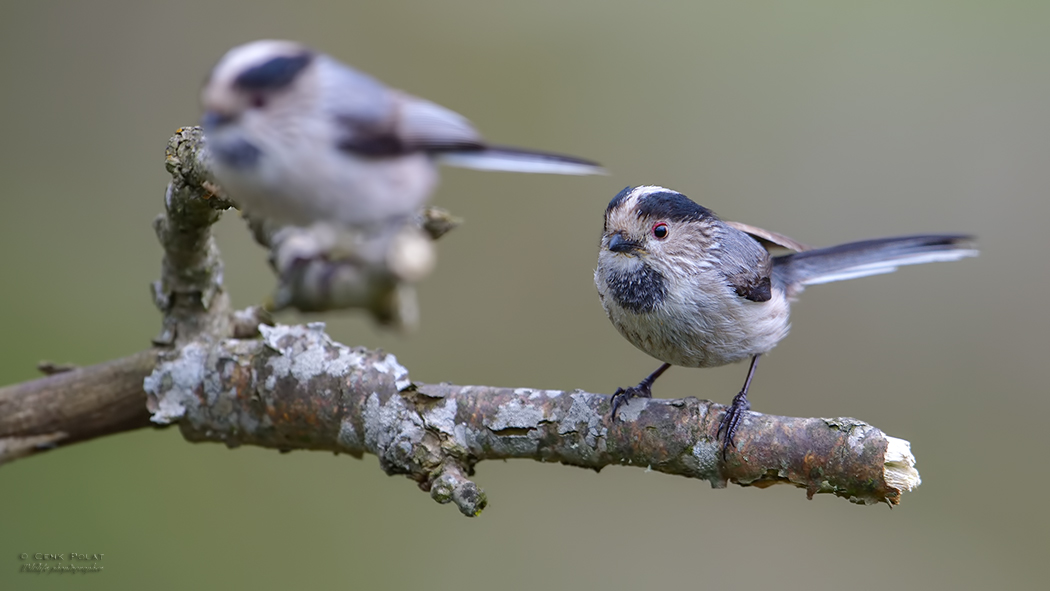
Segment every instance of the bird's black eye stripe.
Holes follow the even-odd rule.
[[[234,81],[234,85],[242,90],[253,91],[269,91],[278,90],[289,86],[306,66],[312,61],[313,56],[309,51],[295,56],[282,56],[273,58],[261,64],[248,69],[241,73]]]

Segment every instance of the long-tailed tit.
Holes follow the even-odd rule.
[[[748,359],[752,360],[745,383],[720,421],[718,436],[724,433],[723,454],[729,448],[744,412],[750,409],[747,394],[759,357],[773,348],[789,333],[789,302],[808,285],[892,272],[899,266],[953,260],[977,255],[969,235],[925,235],[875,239],[814,250],[779,234],[723,220],[681,194],[655,185],[625,189],[613,198],[606,210],[595,281],[604,309],[617,330],[633,345],[665,363],[634,387],[617,389],[611,406],[614,420],[618,407],[634,397],[651,397],[651,384],[672,365],[709,368]],[[759,241],[801,252],[773,257]]]
[[[214,67],[203,89],[204,125],[215,177],[230,196],[249,212],[281,223],[302,226],[323,222],[358,228],[406,220],[425,202],[437,183],[436,161],[475,169],[580,175],[602,173],[600,166],[587,160],[527,150],[489,146],[465,118],[441,106],[391,88],[329,56],[290,41],[261,40],[232,48]]]

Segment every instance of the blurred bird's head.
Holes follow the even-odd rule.
[[[310,90],[303,80],[312,74],[316,55],[313,51],[295,42],[274,40],[261,40],[235,47],[226,53],[214,67],[202,91],[201,99],[204,110],[203,124],[206,132],[214,132],[234,122],[243,122],[244,117],[251,117],[279,110],[283,104],[302,102],[301,94]]]

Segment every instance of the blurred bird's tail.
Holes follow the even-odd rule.
[[[856,242],[781,256],[774,258],[773,276],[791,292],[800,291],[803,286],[850,279],[895,271],[899,266],[957,260],[978,255],[978,250],[972,246],[975,237],[963,235],[921,235],[876,239]]]
[[[443,164],[479,170],[572,175],[586,175],[607,174],[603,168],[595,162],[575,157],[537,151],[504,147],[489,147],[479,150],[453,151],[434,153],[436,160]]]

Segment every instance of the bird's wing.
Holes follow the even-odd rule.
[[[341,129],[338,144],[340,149],[357,154],[376,157],[400,155],[423,151],[428,152],[478,150],[485,148],[481,137],[466,118],[435,103],[396,91],[388,91],[386,106],[380,113],[375,110],[356,110],[338,114],[336,120]]]
[[[477,131],[467,119],[457,113],[435,103],[396,91],[388,91],[385,111],[359,109],[355,115],[342,114],[336,118],[341,130],[338,143],[340,149],[355,154],[374,157],[395,156],[417,152],[431,153],[439,163],[480,170],[576,175],[607,174],[600,165],[587,159],[541,151],[487,145]]]
[[[396,127],[397,133],[407,145],[429,151],[457,150],[484,147],[484,142],[479,133],[466,118],[451,110],[429,101],[405,94],[397,94],[398,109]]]
[[[725,221],[726,224],[751,236],[757,240],[761,245],[767,249],[780,247],[786,249],[796,252],[802,252],[814,249],[814,247],[802,243],[782,234],[770,231],[754,226],[738,222],[729,221]]]
[[[489,146],[468,120],[459,114],[434,103],[405,94],[397,94],[399,108],[395,131],[405,146],[431,153],[443,164],[475,169],[514,172],[577,175],[605,174],[604,168],[590,160],[542,151],[500,146]]]
[[[746,233],[737,229],[732,223],[722,233],[718,247],[717,266],[724,276],[728,284],[741,297],[754,302],[768,301],[772,297],[771,286],[772,259],[767,251]]]

